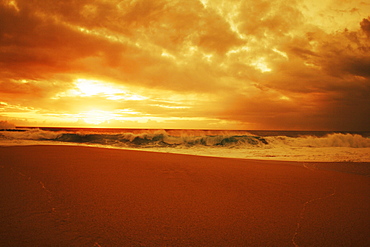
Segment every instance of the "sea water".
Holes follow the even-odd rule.
[[[73,145],[94,146],[108,148],[132,149],[161,152],[220,157],[302,161],[352,162],[370,162],[370,132],[338,132],[316,131],[282,131],[206,130],[164,129],[113,129],[91,128],[18,128],[0,131],[0,145]]]

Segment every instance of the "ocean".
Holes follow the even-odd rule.
[[[176,129],[116,129],[94,128],[54,128],[18,127],[18,128],[0,131],[0,146],[25,145],[77,145],[107,148],[144,150],[149,151],[233,158],[262,159],[269,160],[335,162],[370,162],[370,131],[354,132],[342,131],[290,131],[228,130],[198,130]]]

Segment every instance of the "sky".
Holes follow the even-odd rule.
[[[169,0],[0,0],[0,121],[4,124],[13,124],[17,126],[105,127],[126,128],[259,129],[282,130],[370,130],[370,2],[359,0],[194,0],[181,1]]]

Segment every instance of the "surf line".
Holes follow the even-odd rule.
[[[308,205],[314,202],[319,200],[323,200],[333,196],[336,194],[336,188],[334,188],[332,193],[323,197],[320,197],[309,200],[304,203],[300,213],[299,218],[296,224],[296,229],[291,241],[295,247],[299,247],[300,246],[296,243],[296,239],[298,235],[301,228],[301,223],[304,219],[304,215],[306,211]]]

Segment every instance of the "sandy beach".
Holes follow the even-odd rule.
[[[149,152],[70,146],[16,146],[12,147],[0,147],[0,177],[1,181],[0,198],[0,246],[210,246],[370,246],[370,177],[366,175],[345,173],[331,169],[318,169],[318,165],[307,163],[220,158]],[[322,167],[336,167],[335,162]]]

